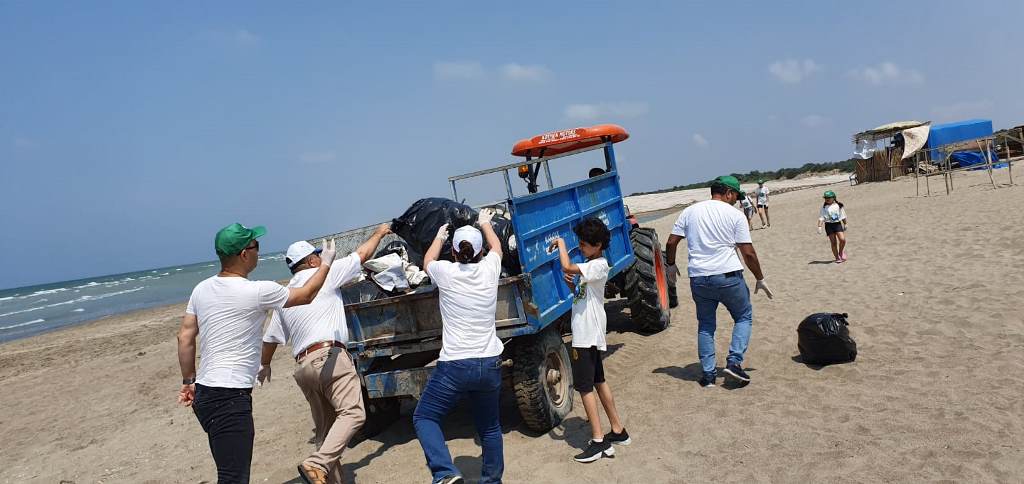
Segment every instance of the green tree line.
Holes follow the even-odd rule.
[[[745,173],[731,173],[742,183],[752,183],[762,180],[778,180],[791,179],[803,174],[825,172],[836,170],[851,172],[855,171],[855,159],[851,158],[843,161],[818,163],[808,163],[796,168],[783,168],[772,171],[765,171],[755,170]],[[646,192],[638,192],[630,195],[638,195],[660,193],[689,189],[705,188],[710,186],[713,180],[708,180],[701,182],[667,188]]]

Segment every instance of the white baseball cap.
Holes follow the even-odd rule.
[[[315,253],[319,254],[322,250],[317,248],[305,241],[299,241],[290,245],[287,250],[286,253],[285,261],[289,268],[292,267],[303,259],[311,254]]]
[[[471,244],[474,251],[474,256],[479,255],[482,249],[482,235],[480,231],[471,225],[467,225],[457,229],[454,233],[453,238],[453,246],[457,252],[462,241],[467,241]]]

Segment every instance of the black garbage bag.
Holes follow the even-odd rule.
[[[503,272],[508,276],[517,275],[521,273],[521,266],[518,258],[516,242],[513,225],[510,219],[496,215],[492,220],[492,225],[499,240],[501,242],[503,255],[502,260]]]
[[[371,278],[342,287],[341,289],[343,302],[347,305],[372,301],[386,298],[389,295],[378,286]]]
[[[443,198],[424,198],[416,202],[401,216],[392,220],[391,228],[393,232],[406,241],[411,249],[422,257],[430,246],[439,228],[446,223],[449,225],[449,234],[453,233],[457,228],[475,223],[477,216],[477,212],[467,205]],[[452,260],[451,251],[451,241],[449,237],[442,248],[440,258],[444,260]]]
[[[815,313],[805,318],[798,326],[798,348],[802,359],[804,363],[819,365],[848,362],[854,361],[857,355],[857,344],[850,336],[846,313]]]
[[[381,248],[374,254],[373,258],[376,259],[390,254],[395,253],[402,257],[410,263],[418,266],[422,266],[423,256],[415,252],[408,243],[402,240],[393,240]]]

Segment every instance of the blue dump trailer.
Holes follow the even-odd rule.
[[[502,391],[512,391],[525,424],[531,429],[543,433],[556,425],[573,409],[572,375],[564,335],[568,333],[573,295],[563,281],[557,252],[547,250],[555,236],[564,238],[574,261],[582,261],[573,227],[584,217],[597,217],[611,229],[611,242],[605,253],[611,267],[610,295],[626,297],[637,330],[654,333],[665,328],[669,321],[669,285],[656,232],[633,225],[624,206],[613,145],[629,136],[620,126],[605,125],[544,134],[518,143],[512,153],[524,159],[494,168],[450,178],[453,198],[458,200],[458,184],[464,180],[494,173],[504,174],[505,199],[489,205],[512,220],[516,249],[503,257],[518,257],[522,273],[500,279],[496,317],[497,335],[506,344],[502,358],[506,385]],[[437,288],[429,284],[403,295],[364,302],[349,302],[345,307],[350,336],[348,348],[356,362],[364,388],[368,418],[363,432],[367,437],[379,432],[398,418],[401,399],[418,398],[432,372],[441,347],[442,327]],[[553,185],[548,164],[554,160],[594,150],[603,150],[605,165],[604,173],[560,186]],[[340,255],[363,240],[372,227],[311,239],[314,244],[326,237],[337,239]],[[518,177],[527,183],[529,193],[518,197],[513,195],[512,182]],[[547,189],[537,181],[543,173]]]

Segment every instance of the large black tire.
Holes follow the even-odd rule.
[[[628,300],[632,319],[640,331],[648,333],[656,333],[668,328],[670,317],[668,281],[661,247],[655,230],[650,228],[638,228],[631,231],[630,238],[635,257],[634,261],[626,271],[626,282],[623,293]]]
[[[669,293],[669,305],[670,309],[675,309],[678,305],[678,299],[676,282],[672,279],[667,279],[667,285]],[[663,260],[667,261],[667,256],[665,252],[663,252]],[[668,267],[666,262],[666,271]]]
[[[539,334],[516,339],[513,360],[513,386],[518,408],[527,427],[536,432],[546,432],[556,426],[571,412],[573,405],[571,365],[568,352],[562,340],[558,322],[554,322]]]

